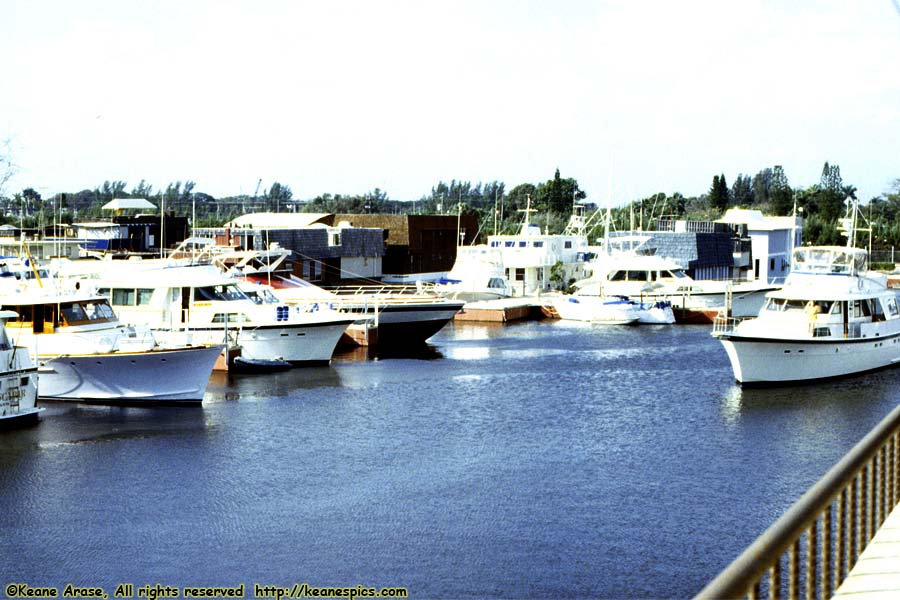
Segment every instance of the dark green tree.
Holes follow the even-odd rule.
[[[776,215],[787,215],[791,213],[793,209],[793,191],[789,184],[787,177],[781,165],[776,165],[772,172],[772,178],[770,184],[770,210]]]
[[[753,190],[751,177],[748,175],[739,174],[732,184],[731,193],[731,202],[734,206],[743,207],[750,207],[753,203]]]
[[[724,174],[714,176],[712,184],[708,194],[709,206],[712,209],[718,211],[724,211],[727,207],[729,203],[729,192],[726,180]]]
[[[754,205],[761,205],[768,204],[770,197],[770,188],[772,176],[772,168],[767,168],[757,173],[752,180],[753,202]]]

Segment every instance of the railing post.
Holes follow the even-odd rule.
[[[817,565],[819,557],[818,536],[818,530],[819,522],[817,518],[812,524],[807,534],[807,555],[806,568],[805,591],[805,599],[810,600],[816,597],[816,590],[818,579],[818,572]]]
[[[801,545],[800,542],[801,537],[798,537],[791,546],[788,555],[788,598],[795,599],[799,597],[799,557]]]
[[[824,599],[833,596],[832,591],[833,587],[831,582],[832,574],[831,566],[836,554],[832,547],[832,537],[831,533],[832,521],[832,513],[836,504],[832,501],[829,505],[823,516],[822,525],[822,540],[821,563],[822,567],[821,582],[821,592],[819,597]]]
[[[847,489],[846,487],[840,492],[837,508],[836,538],[835,542],[836,552],[835,579],[834,588],[837,589],[845,577],[845,562],[847,555],[846,551],[848,538],[846,513],[847,507]]]
[[[770,600],[777,600],[780,598],[781,578],[781,561],[779,557],[769,570],[769,596]]]

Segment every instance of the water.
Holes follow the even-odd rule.
[[[415,598],[681,598],[695,594],[898,403],[900,371],[892,370],[832,383],[775,390],[741,390],[734,385],[725,353],[704,326],[602,327],[561,322],[532,322],[503,326],[456,325],[446,328],[417,356],[359,360],[358,355],[343,356],[330,367],[259,376],[214,376],[202,408],[124,408],[49,403],[43,422],[32,429],[0,433],[0,583],[101,585],[111,594],[115,584],[236,585],[303,583],[319,586],[405,586]]]

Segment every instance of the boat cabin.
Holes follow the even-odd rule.
[[[7,326],[11,328],[30,329],[34,334],[53,333],[57,328],[64,327],[117,323],[118,319],[106,299],[100,298],[86,299],[39,303],[34,302],[10,303],[4,303],[3,308],[18,312],[18,319],[8,321]]]

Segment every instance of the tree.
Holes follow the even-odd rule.
[[[753,205],[759,205],[768,204],[769,201],[770,187],[772,176],[772,169],[766,168],[755,175],[752,181]]]
[[[708,195],[709,207],[714,210],[719,211],[726,209],[729,203],[729,192],[724,174],[719,175],[715,175],[710,189]]]
[[[791,213],[793,208],[793,191],[790,186],[786,175],[781,165],[776,165],[773,170],[770,185],[770,189],[771,211],[777,215],[787,215]]]
[[[11,159],[10,142],[7,138],[2,144],[2,149],[0,149],[0,195],[2,195],[4,186],[15,173],[15,166]]]
[[[266,200],[267,207],[271,210],[273,207],[275,211],[280,211],[281,207],[287,204],[292,199],[292,192],[289,186],[283,185],[276,181],[272,183],[269,189],[265,192],[264,196]]]
[[[825,161],[820,179],[817,197],[818,210],[823,219],[827,221],[834,221],[843,216],[845,209],[845,200],[848,196],[849,190],[845,190],[838,165],[830,165]],[[853,193],[855,197],[855,187]]]
[[[753,203],[753,190],[751,177],[748,175],[739,174],[732,185],[731,194],[731,200],[733,205],[740,207],[750,207]]]

